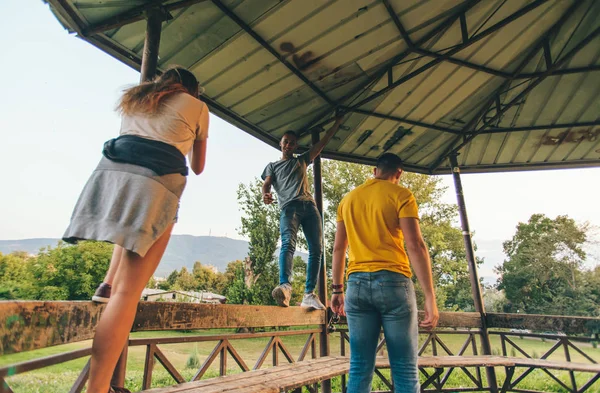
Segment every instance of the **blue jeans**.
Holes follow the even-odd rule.
[[[370,273],[362,272],[353,273],[348,278],[345,302],[350,342],[350,367],[347,393],[370,393],[375,364],[376,352],[381,327],[383,327],[391,369],[395,392],[410,393],[419,393],[418,358],[418,334],[416,298],[412,281],[402,274],[384,270]]]
[[[322,252],[323,248],[321,215],[313,202],[309,201],[294,201],[285,206],[281,211],[280,222],[280,228],[282,243],[279,260],[280,276],[280,285],[286,283],[290,283],[290,278],[293,273],[293,257],[296,249],[297,237],[297,231],[301,225],[308,244],[309,257],[308,260],[305,293],[309,293],[313,292],[316,286],[321,266]]]

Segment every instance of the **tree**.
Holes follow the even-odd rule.
[[[156,280],[153,275],[153,277],[150,278],[146,286],[146,288],[154,289],[157,288],[158,285]]]
[[[164,285],[161,285],[160,289],[167,290],[172,289],[177,281],[177,280],[179,276],[179,272],[177,270],[173,270],[169,275],[163,284]]]
[[[218,274],[216,273],[210,268],[201,264],[198,260],[194,264],[192,272],[196,285],[194,290],[203,291],[209,291],[214,292],[217,290],[215,289],[218,279]]]
[[[245,277],[243,267],[239,264],[234,265],[234,278],[230,286],[228,286],[226,295],[228,303],[235,304],[251,304],[253,299],[252,296],[252,289],[248,288],[245,283]]]
[[[583,248],[587,238],[588,226],[578,224],[567,216],[558,216],[552,219],[542,214],[533,214],[527,223],[518,223],[515,235],[503,244],[504,253],[509,257],[496,269],[500,276],[498,288],[504,290],[508,301],[507,310],[511,312],[520,311],[531,313],[569,315],[598,315],[600,310],[593,286],[594,276],[593,272],[586,272],[582,267],[587,255]]]
[[[239,185],[237,197],[239,206],[242,212],[240,234],[249,238],[248,266],[244,278],[244,284],[249,291],[244,301],[253,304],[275,304],[270,294],[273,287],[277,285],[277,274],[278,268],[274,261],[279,235],[279,208],[275,205],[265,205],[262,200],[262,194],[261,190],[262,182],[255,178],[251,183]]]
[[[73,246],[60,242],[55,248],[49,247],[41,250],[37,257],[33,259],[29,266],[35,287],[35,298],[46,300],[89,300],[93,294],[97,286],[103,279],[109,265],[112,254],[113,245],[104,242],[86,241]]]
[[[306,274],[307,266],[305,261],[299,256],[295,256],[293,259],[293,268],[292,291],[292,296],[290,300],[290,305],[295,305],[301,303],[304,294],[306,279]]]
[[[182,267],[175,282],[172,289],[180,290],[185,291],[196,291],[196,282],[193,275],[188,271],[186,267]]]
[[[35,257],[31,256],[24,252],[14,252],[6,255],[0,254],[0,300],[23,299],[32,299],[36,298],[36,293],[33,280],[29,266]]]
[[[228,289],[232,286],[235,281],[239,270],[242,269],[242,261],[237,260],[229,263],[227,265],[225,272],[219,275],[219,279],[216,285],[216,293],[221,294],[227,296]],[[231,302],[228,297],[228,302],[232,303]]]

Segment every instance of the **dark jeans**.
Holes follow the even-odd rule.
[[[294,201],[285,206],[281,211],[280,222],[280,228],[282,244],[279,260],[280,276],[280,284],[290,283],[290,278],[293,273],[293,256],[296,249],[298,227],[302,226],[303,231],[308,244],[309,257],[308,260],[305,293],[313,292],[316,286],[321,265],[321,261],[323,249],[321,216],[314,203],[310,201]]]
[[[365,393],[370,392],[376,357],[376,351],[381,327],[383,327],[395,391],[405,393],[419,393],[418,364],[418,335],[416,298],[412,281],[402,274],[384,270],[370,273],[364,272],[352,273],[348,278],[345,304],[350,340],[350,367],[347,393]]]

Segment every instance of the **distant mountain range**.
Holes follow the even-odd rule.
[[[214,265],[220,272],[224,272],[228,263],[232,261],[244,259],[248,252],[248,241],[240,240],[223,237],[180,235],[173,235],[155,275],[161,277],[166,277],[174,270],[178,270],[184,266],[191,270],[195,261],[199,261],[204,264]],[[478,250],[475,255],[485,258],[485,262],[480,268],[480,275],[486,284],[495,284],[497,277],[492,268],[502,263],[504,256],[502,252],[502,240],[487,240],[477,239]],[[49,246],[55,247],[59,239],[47,238],[35,238],[33,239],[11,240],[0,240],[0,252],[6,254],[15,251],[23,251],[33,254],[37,254],[41,248]],[[306,262],[307,253],[297,252]]]
[[[164,278],[174,270],[178,270],[185,266],[188,270],[192,269],[194,262],[199,261],[203,264],[210,264],[216,267],[220,272],[224,272],[228,263],[235,260],[242,260],[247,256],[249,243],[245,241],[223,237],[180,235],[173,235],[155,275]],[[11,240],[0,240],[0,252],[6,254],[16,251],[24,251],[31,254],[37,254],[41,248],[49,246],[55,247],[59,239],[47,238],[37,238],[33,239]],[[297,252],[296,254],[307,260],[307,253]]]

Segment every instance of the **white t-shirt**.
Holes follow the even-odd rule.
[[[176,93],[163,101],[160,113],[155,115],[122,115],[120,135],[133,135],[170,144],[178,149],[185,155],[189,153],[195,140],[205,140],[208,136],[209,110],[206,104],[198,99],[186,93]]]

